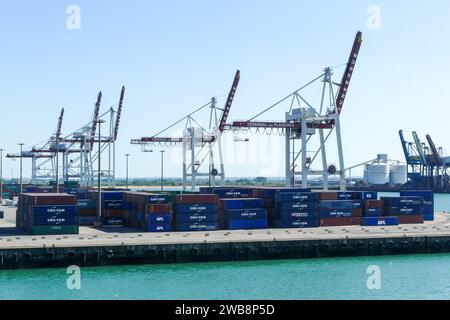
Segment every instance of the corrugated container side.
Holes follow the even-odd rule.
[[[205,203],[207,204],[177,204],[175,207],[175,212],[178,213],[198,213],[213,212],[217,212],[218,208],[219,207],[215,204],[209,204]]]
[[[318,209],[318,205],[317,203],[307,202],[281,202],[283,203],[279,203],[278,208],[281,211],[313,211]]]
[[[176,231],[188,232],[186,231],[213,231],[218,229],[218,224],[216,223],[178,223],[175,225]]]
[[[399,225],[399,218],[397,217],[363,217],[362,220],[361,224],[364,226],[395,226]]]
[[[321,200],[319,204],[320,210],[325,209],[336,209],[349,210],[353,209],[353,201],[341,200],[333,201],[325,200]]]
[[[319,219],[306,219],[300,218],[298,219],[288,219],[276,220],[274,224],[275,228],[315,228],[319,227]]]
[[[342,217],[340,218],[321,218],[320,221],[320,226],[325,227],[344,226],[352,226],[354,222],[352,217]]]
[[[268,223],[267,219],[249,219],[247,220],[229,220],[225,221],[225,228],[229,230],[239,230],[258,229],[265,229],[268,227]]]
[[[321,209],[319,215],[321,219],[328,218],[348,218],[352,217],[352,209]]]
[[[424,222],[424,218],[423,215],[412,215],[406,216],[408,215],[404,215],[402,216],[398,216],[400,224],[421,224]]]

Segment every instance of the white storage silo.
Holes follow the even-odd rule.
[[[405,184],[407,181],[407,166],[405,165],[391,165],[390,170],[390,183],[396,185],[401,184]]]
[[[371,164],[373,165],[368,165],[366,169],[367,171],[367,182],[370,184],[378,185],[382,185],[386,184],[390,182],[389,168],[389,164]]]

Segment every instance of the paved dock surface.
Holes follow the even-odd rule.
[[[0,249],[51,248],[56,248],[116,246],[157,245],[170,244],[235,243],[285,241],[330,240],[361,239],[416,237],[429,237],[450,236],[450,214],[438,213],[435,221],[417,225],[409,225],[377,227],[350,226],[344,227],[325,227],[310,229],[276,229],[198,232],[145,233],[137,229],[114,227],[95,228],[91,227],[80,227],[80,235],[36,236],[22,235],[15,227],[15,208],[1,207],[5,214],[5,219],[0,220]]]

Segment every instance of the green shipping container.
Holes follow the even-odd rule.
[[[71,225],[73,226],[67,225],[61,225],[57,226],[36,226],[32,227],[31,232],[34,235],[55,235],[74,234],[79,234],[79,226]]]
[[[96,208],[96,201],[88,199],[81,199],[79,200],[78,200],[77,204],[79,208]]]

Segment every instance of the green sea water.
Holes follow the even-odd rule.
[[[65,269],[16,270],[0,271],[0,299],[237,299],[402,299],[450,299],[450,253],[439,255],[422,255],[342,258],[302,260],[290,260],[214,263],[101,267],[81,269],[81,290],[68,290],[66,283],[68,276]],[[380,289],[368,289],[367,282],[369,277],[368,270],[369,266],[378,266],[380,271]],[[450,211],[450,195],[436,195],[435,204],[437,211]]]
[[[380,257],[348,258],[243,262],[165,265],[104,267],[81,269],[81,290],[69,290],[66,286],[67,275],[65,269],[6,271],[0,271],[0,299],[190,299],[353,299],[450,299],[450,254],[440,255],[392,256]],[[367,288],[368,266],[379,266],[381,288],[371,290]]]

